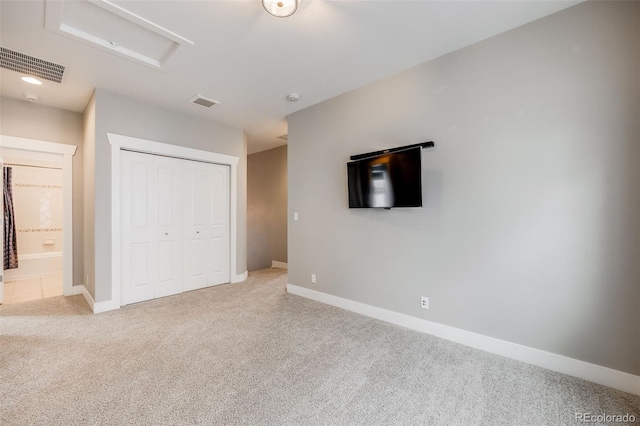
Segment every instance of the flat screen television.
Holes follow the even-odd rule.
[[[347,163],[349,208],[383,208],[387,209],[399,207],[422,207],[421,147],[415,147],[410,149],[388,153]]]

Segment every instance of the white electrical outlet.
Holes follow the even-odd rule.
[[[424,309],[429,309],[429,298],[427,297],[422,296],[421,299],[421,308]]]
[[[293,215],[293,219],[294,221],[298,221],[299,217],[298,212],[294,212]]]
[[[311,281],[312,283],[316,283],[316,274],[311,274]]]

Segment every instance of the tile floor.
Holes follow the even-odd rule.
[[[63,295],[63,285],[62,274],[61,274],[47,275],[37,278],[28,279],[13,281],[8,281],[4,283],[4,304],[18,303]]]

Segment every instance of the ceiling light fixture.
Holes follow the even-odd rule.
[[[42,85],[42,82],[34,77],[25,76],[21,78],[24,82],[35,85]]]
[[[291,102],[297,102],[301,99],[301,95],[296,93],[291,93],[287,95],[286,99]]]
[[[262,0],[263,6],[268,13],[274,16],[282,18],[291,16],[295,13],[298,7],[300,0]]]

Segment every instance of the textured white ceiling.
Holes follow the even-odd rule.
[[[296,14],[286,19],[276,18],[266,13],[259,0],[235,1],[157,1],[151,0],[117,1],[113,3],[195,43],[178,49],[176,62],[165,73],[44,29],[45,0],[23,1],[0,1],[0,42],[1,46],[68,66],[63,84],[46,82],[40,87],[28,86],[21,81],[18,73],[2,69],[0,89],[3,96],[22,99],[27,91],[38,95],[42,104],[83,112],[94,87],[100,88],[245,129],[249,137],[249,153],[282,145],[284,141],[276,138],[287,132],[286,118],[288,114],[439,56],[574,5],[577,1],[318,1],[303,0]],[[208,110],[186,103],[196,92],[223,102]],[[302,100],[293,104],[284,99],[290,91],[302,94]]]

